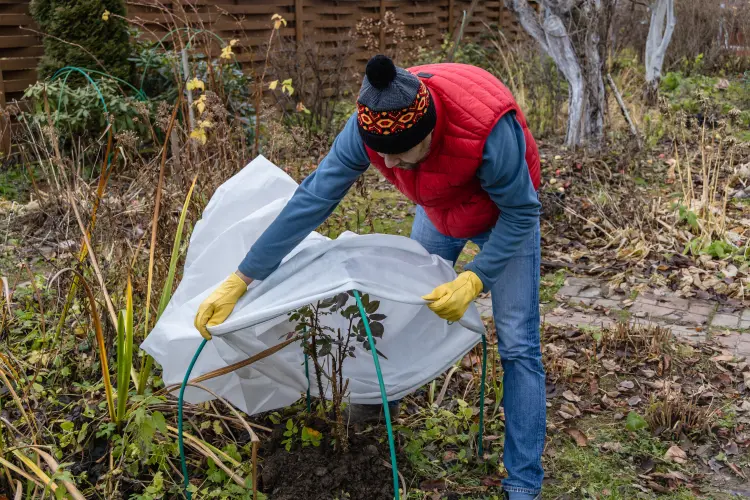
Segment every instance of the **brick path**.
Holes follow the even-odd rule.
[[[605,327],[624,320],[641,323],[655,323],[671,329],[674,335],[688,341],[702,341],[709,337],[723,344],[728,352],[737,356],[750,357],[750,308],[742,310],[725,309],[716,303],[698,299],[687,299],[675,296],[671,291],[650,291],[639,295],[633,300],[623,294],[613,293],[594,278],[572,278],[566,278],[565,283],[556,296],[559,306],[554,308],[542,306],[542,321],[550,325]],[[480,298],[477,304],[483,317],[491,316],[490,298]]]

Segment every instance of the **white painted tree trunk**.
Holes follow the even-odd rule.
[[[585,0],[577,2],[570,0],[540,0],[540,14],[529,5],[528,0],[505,0],[506,5],[515,13],[522,27],[541,47],[552,59],[568,83],[568,128],[565,140],[567,146],[597,145],[604,136],[604,112],[605,108],[604,79],[602,75],[602,63],[600,55],[599,15],[602,9],[602,2],[608,0]],[[572,9],[580,9],[581,17],[586,20],[586,34],[581,36],[578,51],[562,19],[569,16]]]
[[[674,0],[653,0],[650,6],[651,16],[649,31],[646,44],[645,57],[646,83],[646,99],[651,103],[655,103],[658,91],[658,86],[661,75],[666,52],[672,37],[676,23],[676,18],[674,12]]]

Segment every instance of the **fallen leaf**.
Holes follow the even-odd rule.
[[[654,491],[655,491],[659,493],[669,493],[670,491],[669,489],[658,484],[653,481],[647,481],[647,486]]]
[[[626,391],[634,388],[634,382],[627,380],[619,383],[617,387],[618,387],[618,390],[622,391]]]
[[[558,411],[558,414],[567,420],[580,416],[581,414],[580,410],[572,403],[564,403],[561,407],[560,411]]]
[[[619,453],[623,451],[623,447],[621,443],[619,442],[606,442],[599,446],[603,450],[612,452],[617,453]]]
[[[715,356],[711,358],[711,361],[718,362],[730,362],[736,359],[733,355],[718,355],[720,356]]]
[[[724,451],[726,455],[738,455],[739,452],[737,443],[733,441],[729,441],[723,448]]]
[[[657,373],[653,370],[647,369],[642,369],[641,372],[646,378],[653,378],[656,374]]]
[[[562,395],[565,399],[571,402],[580,402],[581,398],[569,390],[566,390]]]
[[[572,427],[564,428],[564,432],[571,436],[579,447],[586,447],[588,443],[588,439],[586,435],[580,430],[576,428]]]
[[[708,462],[709,467],[715,472],[719,472],[720,470],[724,468],[724,465],[722,464],[714,458],[711,458]]]
[[[685,451],[678,446],[674,445],[669,448],[665,454],[664,459],[668,461],[672,461],[679,464],[684,464],[687,460],[687,455]]]
[[[444,479],[436,479],[432,480],[425,480],[420,483],[420,490],[425,491],[435,491],[442,490],[446,489],[446,483]]]
[[[457,456],[458,455],[454,452],[450,450],[446,451],[443,457],[443,462],[450,462],[456,460]]]
[[[684,482],[688,482],[691,480],[687,476],[677,471],[669,471],[666,473],[652,473],[652,476],[669,480],[672,480]]]
[[[738,466],[732,463],[727,463],[727,464],[733,472],[743,479],[747,480],[747,478],[745,475]]]
[[[636,395],[628,399],[628,405],[631,406],[635,406],[639,404],[642,400],[640,397]]]
[[[503,481],[499,478],[493,476],[489,476],[484,478],[483,478],[481,482],[483,486],[492,487],[497,487],[501,486],[502,482]]]

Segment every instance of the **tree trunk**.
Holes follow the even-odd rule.
[[[666,52],[676,25],[676,18],[674,12],[674,0],[655,0],[650,4],[651,16],[650,25],[646,45],[645,56],[646,86],[644,90],[644,98],[649,105],[655,105],[658,98],[658,88]]]
[[[603,75],[603,63],[602,56],[603,49],[600,32],[603,10],[602,0],[587,0],[583,5],[582,10],[586,25],[585,36],[583,43],[584,61],[583,70],[587,101],[585,111],[586,115],[585,126],[586,141],[589,145],[600,146],[604,138],[604,117],[606,106],[606,99]],[[604,31],[605,37],[608,31]]]
[[[611,10],[615,0],[585,0],[578,2],[571,0],[540,0],[540,13],[536,12],[526,0],[505,0],[506,6],[516,14],[522,27],[552,59],[567,81],[569,89],[568,125],[565,144],[573,148],[584,145],[599,146],[604,136],[605,90],[603,76],[603,49],[602,38],[607,36]]]

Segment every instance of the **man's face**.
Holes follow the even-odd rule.
[[[377,153],[384,159],[385,165],[389,168],[400,168],[406,170],[413,170],[420,162],[426,158],[429,153],[431,143],[432,133],[430,133],[423,141],[411,149],[403,153],[397,154],[391,154]]]

